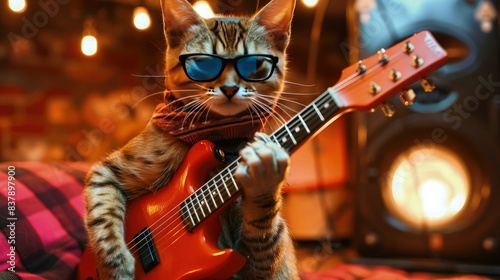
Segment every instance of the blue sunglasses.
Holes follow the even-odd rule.
[[[238,56],[233,58],[227,58],[212,54],[196,53],[189,54],[183,54],[178,57],[187,76],[192,80],[200,82],[208,82],[216,80],[222,73],[227,63],[231,63],[234,67],[239,77],[246,81],[253,82],[263,81],[270,78],[275,68],[278,61],[278,57],[272,55],[262,54],[254,54]]]

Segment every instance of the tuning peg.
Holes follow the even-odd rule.
[[[386,117],[391,117],[395,114],[396,110],[395,110],[393,105],[389,103],[382,103],[384,104],[380,105],[381,110]]]
[[[424,91],[430,93],[428,92],[432,92],[435,88],[435,86],[431,79],[421,79],[420,83]]]
[[[381,86],[374,82],[371,82],[370,85],[369,89],[370,93],[374,95],[378,94],[381,90]]]
[[[407,89],[409,90],[405,90],[400,93],[400,99],[402,103],[406,106],[412,105],[414,102],[416,98],[416,94],[413,89]]]
[[[362,62],[362,60],[359,60],[358,63],[358,67],[356,71],[358,74],[362,74],[366,72],[367,68]]]
[[[377,52],[379,55],[379,62],[381,62],[383,64],[387,64],[390,60],[386,53],[386,50],[383,48],[382,48]]]
[[[422,58],[417,55],[413,55],[412,58],[411,62],[410,62],[413,67],[417,68],[422,65],[424,61],[423,60]]]
[[[402,76],[402,73],[396,69],[394,68],[390,71],[389,75],[389,79],[393,81],[394,82],[398,81]]]
[[[403,48],[402,48],[404,52],[408,54],[414,51],[415,47],[410,41],[406,41],[403,46]]]

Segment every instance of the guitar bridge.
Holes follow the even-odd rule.
[[[148,228],[144,228],[142,231],[137,234],[134,238],[136,245],[140,261],[143,268],[144,272],[147,272],[154,268],[160,262],[156,246],[152,238],[151,233]]]

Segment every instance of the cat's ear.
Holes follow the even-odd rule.
[[[257,22],[257,24],[264,27],[272,38],[278,48],[284,50],[286,47],[289,41],[291,30],[291,23],[295,7],[295,0],[271,0],[268,4],[261,9],[252,19]]]
[[[192,26],[196,25],[205,26],[205,24],[203,20],[194,9],[188,1],[184,0],[161,0],[161,9],[162,7],[165,34],[169,47],[173,48],[177,47],[180,43],[185,34],[189,29]]]

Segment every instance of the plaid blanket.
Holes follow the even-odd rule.
[[[83,181],[90,164],[80,163],[60,163],[18,162],[0,164],[0,226],[1,230],[0,239],[0,279],[16,279],[12,272],[23,279],[74,279],[82,251],[86,243],[86,233],[83,225],[84,203],[82,195]]]

